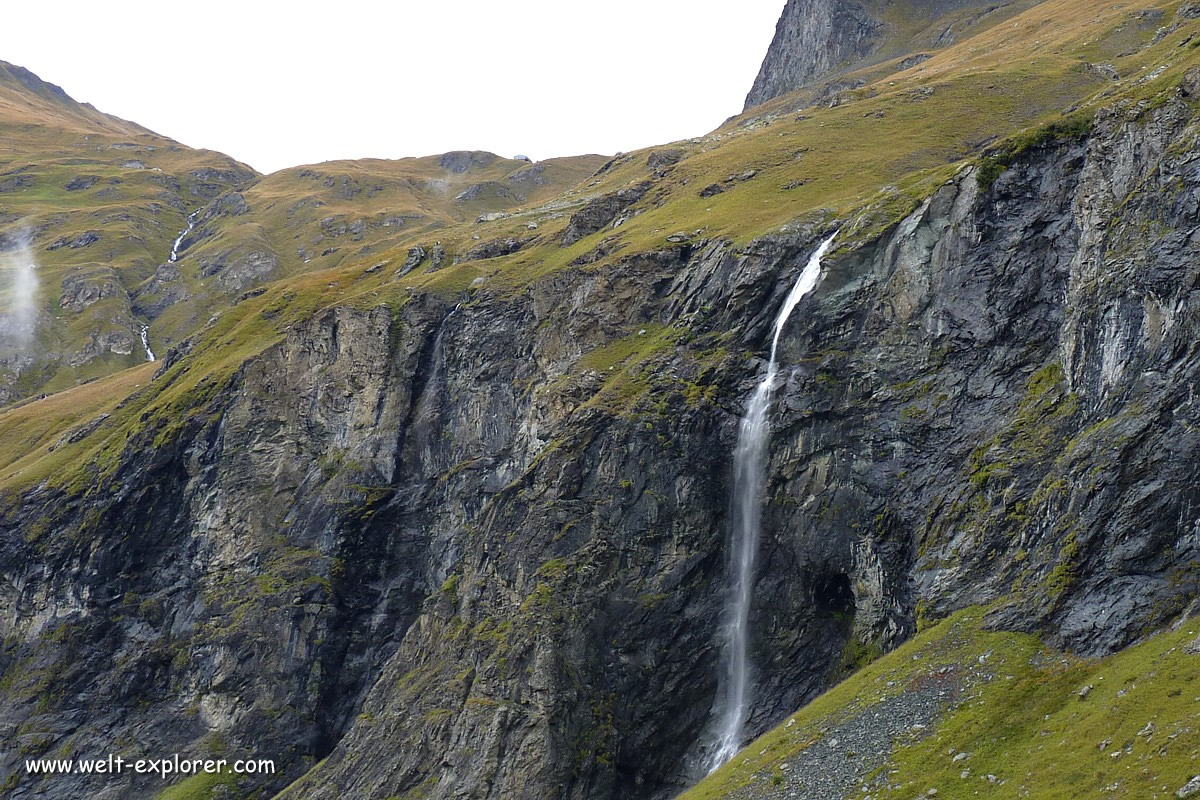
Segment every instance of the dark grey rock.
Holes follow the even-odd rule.
[[[531,238],[520,239],[512,237],[507,237],[482,243],[474,246],[463,255],[462,260],[467,261],[490,259],[514,254],[531,242]]]
[[[430,259],[431,263],[430,270],[432,272],[441,269],[445,263],[447,255],[444,246],[437,242],[430,250]]]
[[[927,53],[918,53],[902,59],[897,66],[897,71],[903,71],[926,62],[934,56]]]
[[[562,246],[569,246],[589,235],[598,232],[614,221],[620,213],[643,198],[651,186],[647,181],[591,200],[580,210],[573,215],[564,232],[561,241]]]
[[[87,247],[101,240],[101,235],[95,231],[88,231],[72,240],[67,246],[72,249],[78,249]]]
[[[82,175],[74,178],[66,184],[64,188],[68,191],[74,192],[89,189],[101,180],[100,176],[92,175]]]
[[[480,200],[491,199],[505,200],[520,203],[526,200],[525,196],[515,192],[508,186],[497,181],[489,181],[472,185],[455,197],[453,202],[462,203]]]
[[[216,201],[215,208],[215,214],[226,217],[236,217],[249,213],[251,209],[245,199],[244,195],[239,192],[231,192],[222,196]]]
[[[626,246],[618,237],[614,236],[603,239],[593,250],[578,257],[571,262],[571,266],[583,266],[593,264],[623,250]]]
[[[656,150],[652,151],[647,159],[647,165],[652,171],[661,172],[677,164],[686,155],[682,149],[672,148],[674,149]]]
[[[441,167],[449,172],[459,174],[464,173],[474,168],[486,167],[495,162],[498,157],[494,154],[482,151],[454,151],[443,154],[439,161]]]
[[[22,191],[33,186],[34,182],[33,176],[27,175],[10,175],[6,176],[0,176],[0,194]]]
[[[116,272],[109,267],[87,271],[72,271],[61,282],[62,293],[59,300],[59,307],[77,313],[107,297],[119,296],[124,297],[125,291]]]
[[[550,185],[551,179],[546,175],[547,165],[543,164],[535,164],[525,168],[518,169],[505,178],[506,183],[513,187],[522,187],[535,188]]]
[[[424,247],[418,246],[409,249],[407,253],[407,257],[397,274],[397,277],[402,277],[410,272],[421,264],[427,258],[427,253]]]
[[[877,45],[885,26],[870,15],[862,3],[855,0],[840,3],[833,0],[788,0],[777,26],[774,39],[745,104],[747,109],[807,85],[848,63],[856,63],[865,59]]]
[[[888,4],[867,0],[788,0],[777,25],[775,36],[745,103],[746,110],[798,89],[818,87],[822,82],[829,82],[812,102],[823,105],[836,104],[837,95],[844,87],[834,85],[836,76],[903,55],[905,47],[913,53],[900,62],[899,69],[908,69],[928,58],[928,54],[913,52],[917,49],[946,47],[953,43],[960,27],[983,17],[1000,13],[1011,4],[1008,0],[940,0],[923,10],[930,24],[942,16],[965,10],[973,12],[965,17],[956,17],[945,25],[931,25],[938,34],[927,40],[904,41],[897,38],[895,27],[884,20]]]
[[[840,224],[844,230],[817,286],[782,329],[751,640],[757,685],[746,734],[762,733],[829,686],[850,640],[890,649],[913,635],[918,608],[934,619],[966,605],[989,605],[988,627],[1034,631],[1084,656],[1113,652],[1185,613],[1200,593],[1200,577],[1184,566],[1200,561],[1200,354],[1199,181],[1194,109],[1170,96],[1159,108],[1105,111],[1088,135],[1027,148],[988,186],[966,169],[903,218],[877,227],[818,215],[747,244],[694,240],[653,252],[620,253],[602,270],[571,267],[535,277],[517,293],[478,287],[463,304],[415,290],[398,308],[326,308],[241,364],[224,385],[164,386],[191,404],[130,430],[109,428],[142,408],[123,409],[91,432],[112,466],[78,487],[42,483],[0,499],[0,615],[5,676],[0,731],[53,731],[0,748],[0,771],[19,774],[14,792],[51,797],[156,797],[162,783],[72,775],[44,784],[21,777],[22,751],[115,752],[132,740],[148,751],[198,753],[219,740],[227,752],[279,758],[280,774],[243,792],[269,796],[312,770],[291,792],[299,800],[384,797],[649,800],[673,796],[691,780],[711,723],[725,594],[730,456],[746,398],[760,377],[775,317],[814,246]],[[793,773],[812,797],[842,797],[905,732],[927,730],[969,674],[943,673],[874,719],[849,713]],[[575,227],[600,231],[637,201],[608,196]],[[606,366],[653,324],[678,332],[678,339]],[[199,340],[172,348],[156,381],[184,380]],[[87,355],[136,350],[133,331],[98,333]],[[210,281],[241,270],[254,281],[258,249],[230,252]],[[448,259],[439,243],[430,248],[433,269]]]

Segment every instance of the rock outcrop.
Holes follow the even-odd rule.
[[[867,57],[882,35],[883,23],[873,18],[863,3],[832,0],[789,0],[778,23],[774,39],[745,103],[747,109],[809,84],[815,80],[851,63],[858,63]]]

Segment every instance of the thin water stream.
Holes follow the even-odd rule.
[[[167,263],[173,264],[178,261],[184,240],[194,229],[200,210],[196,210],[187,217],[187,223],[185,228],[173,242]],[[149,328],[148,324],[143,324],[139,331],[142,345],[148,362],[156,362],[156,357],[149,344]]]

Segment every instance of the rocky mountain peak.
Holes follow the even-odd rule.
[[[0,84],[7,84],[15,88],[20,87],[45,99],[49,99],[66,105],[75,106],[79,105],[62,87],[44,80],[31,71],[23,67],[0,61]]]
[[[949,46],[969,30],[976,30],[999,21],[1037,2],[1010,0],[793,0],[788,0],[776,27],[776,33],[744,106],[748,109],[790,92],[893,59],[914,54],[921,50]]]

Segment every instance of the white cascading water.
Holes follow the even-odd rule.
[[[144,324],[140,327],[140,335],[142,344],[146,355],[146,359],[148,362],[152,362],[156,361],[156,357],[150,347],[148,338],[149,330],[149,326]]]
[[[710,771],[715,770],[732,758],[741,746],[742,732],[748,715],[750,701],[749,620],[756,558],[760,535],[771,400],[778,371],[777,350],[785,324],[797,304],[814,289],[821,274],[821,261],[836,237],[836,231],[812,254],[775,321],[768,369],[751,396],[740,424],[739,436],[734,455],[734,484],[731,505],[731,528],[728,564],[732,592],[725,627],[724,669],[719,687],[720,709],[716,733],[716,746],[709,763]]]
[[[180,253],[180,249],[185,238],[194,228],[196,219],[201,211],[197,210],[188,216],[186,227],[173,242],[167,263],[177,263]],[[140,337],[148,362],[155,362],[156,358],[149,344],[149,326],[144,324],[140,327]]]
[[[169,257],[168,263],[174,263],[178,260],[181,246],[185,238],[194,228],[197,216],[200,212],[197,210],[188,216],[186,228],[182,231],[173,243]]]

